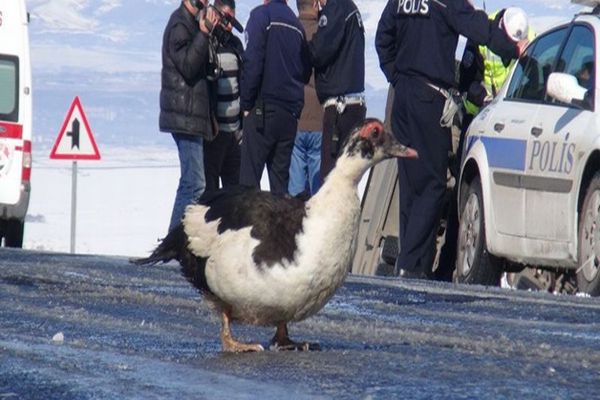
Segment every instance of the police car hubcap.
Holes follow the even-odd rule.
[[[591,200],[588,204],[588,208],[584,211],[584,217],[581,248],[582,262],[580,268],[587,281],[592,281],[598,273],[600,264],[600,233],[599,229],[600,225],[600,191],[595,191]]]
[[[472,193],[467,200],[463,213],[463,222],[460,226],[459,249],[459,263],[462,275],[467,275],[473,265],[475,257],[478,238],[479,238],[481,223],[481,214],[480,212],[478,198],[476,194]]]

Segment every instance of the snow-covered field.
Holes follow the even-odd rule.
[[[102,161],[78,161],[77,197],[76,252],[81,253],[133,256],[145,255],[156,245],[157,239],[165,235],[176,190],[179,171],[176,147],[120,147],[108,146],[100,149]],[[34,154],[34,162],[32,176],[32,192],[25,229],[24,248],[31,249],[68,252],[70,245],[72,163],[68,161],[49,160],[49,149],[38,149]]]
[[[77,187],[76,253],[133,256],[147,255],[156,245],[158,240],[166,234],[179,177],[179,163],[174,142],[172,146],[126,147],[108,146],[100,148],[101,161],[78,161]],[[34,162],[32,171],[32,193],[25,227],[24,248],[29,249],[64,252],[70,252],[71,228],[71,205],[72,161],[49,160],[50,148],[34,149]],[[269,189],[266,171],[261,182],[263,189]],[[359,185],[360,194],[365,189],[367,173]]]

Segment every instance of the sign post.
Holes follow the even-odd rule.
[[[72,179],[71,202],[71,223],[70,246],[70,253],[73,254],[75,253],[76,237],[76,216],[77,194],[77,161],[72,161]]]
[[[50,159],[63,160],[72,160],[72,177],[71,200],[71,221],[70,252],[75,254],[76,238],[76,217],[77,195],[77,160],[100,160],[100,154],[79,98],[76,95],[68,112],[59,134],[50,154]]]

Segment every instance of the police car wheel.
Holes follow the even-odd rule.
[[[596,173],[589,185],[586,194],[580,214],[579,235],[578,245],[579,249],[577,275],[578,291],[586,293],[595,296],[600,295],[600,173]]]
[[[461,205],[459,226],[457,256],[456,267],[453,278],[454,282],[487,285],[499,285],[502,272],[500,260],[487,252],[485,233],[485,226],[481,185],[479,178],[475,178],[465,189],[466,195],[462,197],[464,200]]]

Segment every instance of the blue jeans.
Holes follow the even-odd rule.
[[[205,189],[205,182],[203,152],[203,140],[201,136],[184,134],[173,133],[172,135],[178,148],[178,153],[180,164],[180,177],[173,208],[169,228],[169,232],[178,226],[182,219],[186,206],[197,201]]]
[[[317,131],[299,131],[296,136],[293,149],[290,167],[290,175],[288,187],[288,191],[290,195],[295,196],[307,190],[312,196],[317,192],[321,185],[320,169],[322,133]]]

